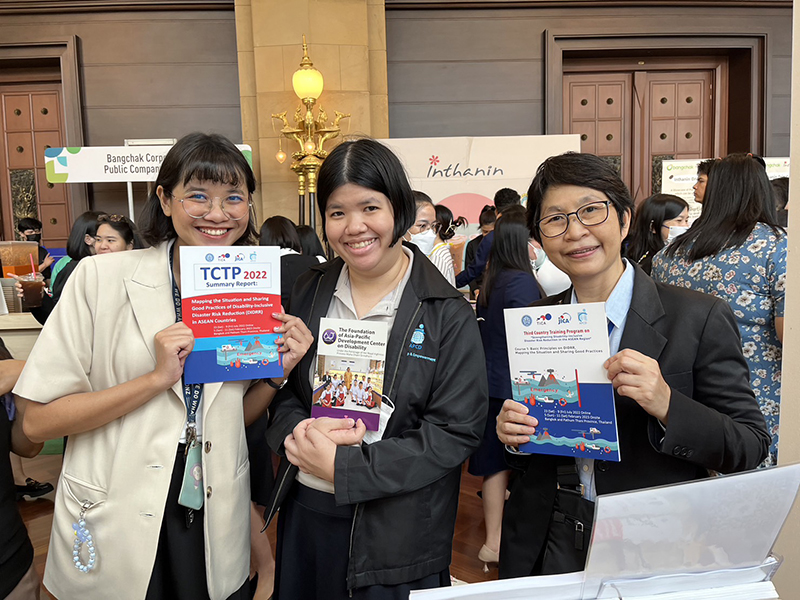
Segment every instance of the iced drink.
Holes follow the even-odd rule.
[[[29,273],[19,276],[19,280],[22,286],[23,294],[23,301],[25,306],[30,308],[42,306],[42,300],[44,284],[44,279],[42,273],[36,273]]]

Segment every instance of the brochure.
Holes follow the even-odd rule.
[[[538,419],[539,424],[529,442],[520,446],[520,452],[620,461],[613,387],[602,364],[609,358],[608,326],[603,302],[510,309],[504,310],[513,399],[526,405],[530,415]]]
[[[379,425],[388,330],[387,324],[353,320],[322,318],[320,324],[316,369],[313,376],[313,401],[311,417],[324,417],[361,419],[368,430],[378,431]]]
[[[202,383],[283,377],[282,359],[277,350],[275,327],[281,323],[272,317],[272,313],[281,311],[280,284],[280,256],[278,247],[181,247],[180,252],[182,304],[182,320],[195,334],[195,344],[185,363],[184,378],[185,383]]]

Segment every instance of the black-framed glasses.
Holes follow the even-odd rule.
[[[581,206],[578,210],[567,213],[557,213],[549,215],[539,220],[537,224],[539,231],[544,237],[553,238],[563,235],[567,230],[569,226],[569,217],[574,215],[581,224],[588,227],[599,225],[603,223],[608,219],[610,200],[594,202]]]
[[[192,192],[179,200],[188,216],[196,219],[200,219],[205,217],[213,210],[214,198],[201,192]],[[238,194],[232,194],[223,198],[217,197],[220,202],[221,210],[229,219],[238,221],[248,215],[251,206],[251,202],[243,196]]]

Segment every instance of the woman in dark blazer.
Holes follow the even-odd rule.
[[[529,236],[525,223],[525,208],[517,205],[508,209],[497,222],[494,238],[476,307],[479,319],[489,384],[489,401],[486,425],[481,445],[469,460],[469,473],[483,478],[482,499],[486,530],[485,542],[477,556],[484,562],[484,571],[488,572],[488,563],[498,563],[503,511],[510,470],[504,459],[504,450],[495,430],[497,417],[505,399],[512,397],[504,315],[504,309],[527,306],[540,299],[540,292],[531,268],[527,248]]]
[[[583,461],[579,472],[575,458],[507,453],[507,458],[522,471],[511,492],[503,523],[500,577],[582,571],[591,535],[594,499],[598,495],[707,478],[710,471],[732,473],[755,468],[766,455],[770,438],[749,383],[749,373],[740,349],[734,316],[728,304],[713,297],[653,282],[642,270],[621,258],[621,245],[629,226],[633,202],[627,189],[610,165],[594,155],[570,153],[550,158],[541,165],[528,192],[527,226],[557,267],[568,274],[574,286],[561,295],[546,299],[543,303],[606,302],[606,313],[613,327],[610,336],[611,356],[604,365],[614,387],[621,462]],[[527,441],[539,425],[522,404],[506,400],[498,418],[498,438],[511,448]]]

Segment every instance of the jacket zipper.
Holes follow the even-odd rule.
[[[349,545],[348,563],[352,562],[354,534],[358,511],[361,503],[355,504],[353,519],[351,529]],[[400,361],[404,347],[402,344],[398,355],[394,371],[392,375],[390,392],[387,396],[391,398],[393,393],[394,385],[399,367]],[[407,339],[423,303],[420,301],[410,321],[407,329],[403,338],[403,345]],[[348,595],[352,598],[353,594],[353,590],[348,585]]]

